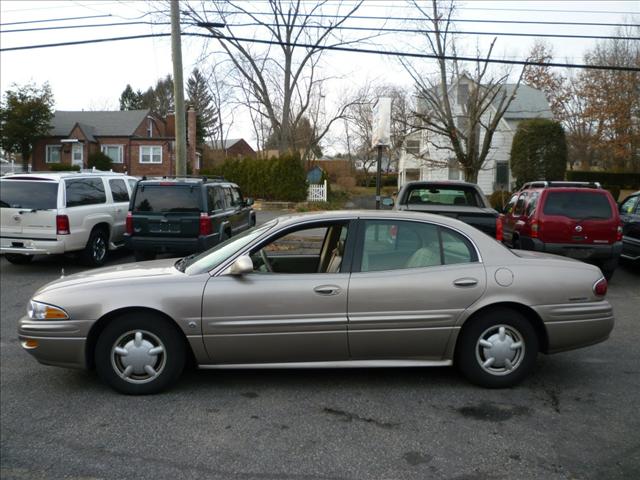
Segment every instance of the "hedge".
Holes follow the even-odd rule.
[[[53,163],[48,165],[49,169],[52,171],[78,171],[80,170],[80,166],[76,165],[57,163]]]
[[[615,173],[615,172],[581,171],[566,171],[566,180],[571,181],[599,182],[604,186],[616,186],[622,189],[636,189],[640,188],[640,172]]]
[[[200,171],[200,175],[211,176],[220,176],[239,185],[245,196],[272,201],[286,201],[293,202],[304,201],[307,197],[307,188],[306,173],[300,157],[295,155],[285,155],[285,156],[262,160],[253,158],[227,160],[220,166],[210,169],[204,169]]]
[[[88,167],[91,168],[95,167],[97,170],[108,171],[112,168],[112,163],[111,158],[99,150],[98,152],[89,153],[87,164]]]

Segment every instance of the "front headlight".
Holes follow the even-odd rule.
[[[58,307],[31,300],[28,306],[27,312],[30,319],[39,320],[51,319],[52,320],[62,320],[69,319],[69,315],[62,309]]]

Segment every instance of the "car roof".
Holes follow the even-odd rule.
[[[477,184],[470,182],[463,181],[457,180],[424,180],[422,181],[411,181],[406,183],[405,186],[435,185],[457,186],[464,187],[469,187],[478,188]]]
[[[237,186],[236,184],[227,180],[221,178],[197,177],[159,177],[147,178],[143,177],[139,183],[146,185],[160,185],[167,186],[184,184],[182,185],[209,185],[209,184]]]
[[[85,178],[96,177],[104,177],[104,176],[120,178],[137,178],[120,172],[84,170],[85,171],[71,171],[55,172],[49,171],[21,173],[10,173],[2,177],[2,180],[42,180],[59,181],[63,179]]]

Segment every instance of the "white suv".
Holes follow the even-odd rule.
[[[78,172],[46,172],[8,175],[0,179],[0,251],[10,263],[23,264],[30,262],[35,254],[62,254],[68,252],[79,251],[84,262],[92,267],[104,264],[108,250],[117,248],[123,244],[123,237],[130,196],[138,179],[118,173],[97,171]]]

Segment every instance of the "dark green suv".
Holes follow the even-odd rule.
[[[125,243],[134,253],[137,261],[153,259],[157,253],[169,252],[179,254],[185,254],[203,251],[232,236],[255,225],[255,213],[252,208],[253,200],[243,198],[241,191],[237,185],[219,178],[172,177],[159,179],[144,179],[139,181],[132,196],[126,223]]]

